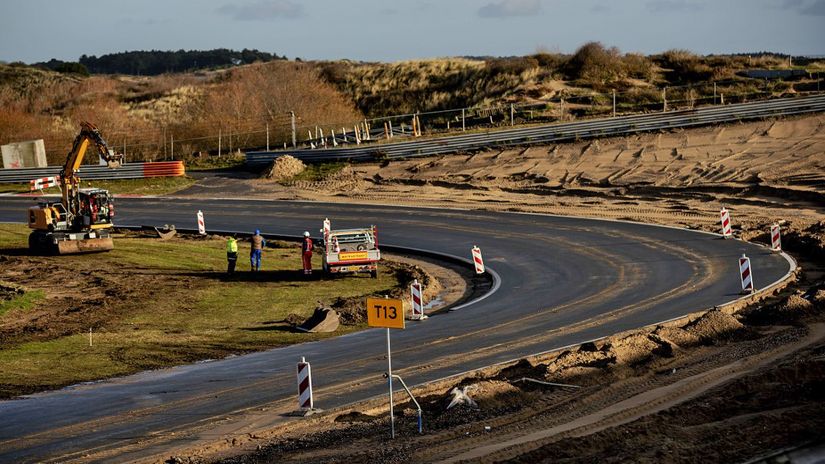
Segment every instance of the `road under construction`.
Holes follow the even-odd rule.
[[[760,246],[692,230],[621,222],[526,214],[441,209],[241,200],[179,200],[119,198],[118,226],[193,224],[196,210],[206,213],[210,230],[236,231],[253,217],[267,233],[287,237],[317,226],[325,216],[346,229],[367,223],[381,226],[382,249],[417,250],[471,266],[470,251],[475,244],[482,249],[491,284],[481,296],[425,321],[411,323],[393,335],[393,367],[410,385],[416,385],[530,355],[580,343],[720,305],[741,298],[738,259],[744,253],[751,258],[755,287],[761,289],[788,276],[795,266],[793,259]],[[0,462],[61,462],[79,460],[119,462],[157,457],[232,433],[250,433],[290,420],[285,414],[295,409],[295,363],[303,357],[312,363],[316,407],[327,409],[374,397],[385,392],[384,330],[368,330],[352,335],[211,362],[147,373],[0,402]],[[31,199],[8,197],[0,205],[0,221],[17,221]]]

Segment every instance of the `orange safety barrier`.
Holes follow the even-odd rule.
[[[168,161],[166,162],[161,162],[143,163],[143,177],[164,177],[185,176],[185,168],[182,161]]]

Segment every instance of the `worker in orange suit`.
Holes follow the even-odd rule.
[[[302,243],[302,257],[304,274],[308,275],[312,274],[312,266],[311,262],[312,258],[313,243],[309,232],[305,230],[304,235],[304,239]]]

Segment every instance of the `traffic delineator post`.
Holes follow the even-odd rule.
[[[743,294],[749,294],[754,293],[754,289],[753,278],[750,259],[744,253],[740,259],[739,257],[739,266],[741,285]]]
[[[720,211],[720,218],[722,230],[722,234],[723,238],[728,238],[732,237],[732,229],[731,225],[730,214],[728,210],[723,206]]]
[[[297,363],[298,398],[299,409],[304,411],[314,409],[314,401],[312,389],[311,374],[311,367],[309,362],[306,362],[304,357],[301,357],[301,361]]]
[[[482,274],[485,272],[485,268],[481,251],[478,246],[473,246],[472,251],[472,255],[476,274]]]
[[[205,235],[206,233],[205,225],[204,216],[201,210],[198,210],[197,215],[198,231],[200,235]]]
[[[424,314],[423,305],[423,298],[422,285],[416,280],[410,285],[411,299],[411,320],[422,320],[428,317]]]
[[[780,228],[779,224],[773,224],[770,229],[771,243],[771,251],[781,251],[781,235]]]
[[[325,218],[323,222],[323,227],[321,231],[323,235],[325,247],[328,245],[329,238],[331,227],[331,223],[329,219]]]

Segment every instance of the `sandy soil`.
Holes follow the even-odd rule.
[[[426,434],[417,436],[412,404],[401,404],[397,440],[389,440],[387,411],[384,399],[337,411],[229,445],[197,451],[180,460],[238,462],[503,462],[652,462],[743,461],[775,451],[821,440],[825,433],[825,282],[822,271],[825,253],[825,116],[819,115],[549,146],[511,149],[351,166],[323,181],[277,184],[265,179],[232,180],[233,188],[243,188],[254,197],[419,205],[533,212],[625,219],[718,231],[718,210],[723,205],[731,210],[737,236],[766,243],[768,225],[779,220],[783,225],[783,245],[800,260],[803,271],[796,282],[750,305],[697,315],[663,326],[651,327],[504,368],[417,389],[424,410]],[[479,408],[462,406],[446,411],[453,387],[466,387]],[[525,377],[545,382],[571,384],[580,388],[550,386],[519,380]]]
[[[823,220],[825,198],[825,115],[805,117],[621,137],[558,145],[485,151],[477,153],[353,165],[324,180],[315,182],[303,181],[281,184],[268,179],[211,178],[208,187],[212,190],[228,188],[261,198],[398,204],[522,211],[610,218],[618,218],[712,229],[722,204],[732,210],[734,226],[760,218],[793,220],[802,225]],[[789,202],[794,208],[793,218],[786,212]]]

